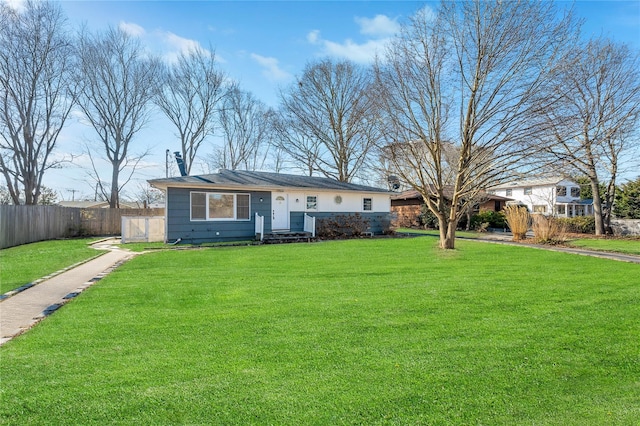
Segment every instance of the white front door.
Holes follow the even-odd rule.
[[[272,231],[285,230],[289,230],[289,219],[288,196],[287,194],[279,193],[272,193]]]

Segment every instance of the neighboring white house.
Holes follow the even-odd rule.
[[[545,178],[516,181],[490,188],[489,193],[513,199],[515,201],[507,202],[507,205],[516,203],[526,205],[530,212],[561,217],[589,216],[593,214],[592,200],[580,200],[580,185],[570,180],[560,177]]]

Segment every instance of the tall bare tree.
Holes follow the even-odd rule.
[[[110,189],[107,198],[112,209],[119,207],[119,195],[123,186],[120,182],[120,173],[128,165],[137,164],[141,156],[131,154],[131,144],[135,136],[148,122],[150,114],[149,106],[157,92],[159,74],[161,67],[159,60],[151,57],[145,52],[139,40],[118,29],[111,28],[103,33],[90,33],[85,31],[80,34],[78,47],[80,60],[78,79],[81,85],[79,105],[87,119],[96,132],[105,154],[111,165]]]
[[[378,135],[375,123],[374,103],[370,92],[373,80],[370,71],[348,61],[338,62],[328,59],[308,64],[299,80],[281,93],[279,136],[281,141],[280,147],[311,172],[317,172],[340,181],[349,182],[357,176],[375,144]]]
[[[228,91],[224,98],[220,112],[220,123],[222,130],[222,139],[223,145],[215,150],[212,160],[214,167],[234,170],[238,169],[253,170],[262,169],[266,161],[272,142],[274,111],[257,99],[250,93],[235,87]]]
[[[603,235],[609,227],[616,188],[616,181],[624,154],[630,149],[638,146],[640,135],[637,125],[640,119],[640,58],[638,52],[606,39],[596,39],[577,45],[558,67],[556,94],[560,102],[556,108],[548,110],[548,122],[556,142],[548,151],[559,164],[563,164],[588,177],[592,192],[596,235]],[[598,189],[602,183],[605,187],[604,194]]]
[[[382,112],[380,120],[385,136],[385,148],[392,163],[396,165],[395,174],[422,194],[426,204],[438,219],[441,249],[455,248],[455,233],[458,222],[483,189],[510,178],[534,166],[528,159],[539,139],[542,111],[549,106],[544,94],[549,90],[550,76],[549,70],[568,41],[572,27],[570,16],[560,20],[552,3],[508,1],[474,1],[442,2],[437,10],[423,9],[410,18],[387,51],[384,60],[376,65],[378,85],[377,92]]]
[[[4,3],[0,4],[0,170],[6,181],[8,190],[14,204],[37,204],[42,194],[44,174],[47,170],[58,166],[60,162],[51,157],[74,100],[70,75],[74,62],[72,40],[66,29],[66,19],[59,5],[43,1],[28,0],[23,12],[17,12]]]
[[[205,139],[213,134],[217,117],[218,104],[225,93],[224,87],[225,75],[218,69],[214,54],[201,48],[196,48],[180,55],[177,62],[164,70],[162,80],[162,88],[156,98],[156,103],[173,124],[181,143],[181,154],[188,175],[201,145]]]

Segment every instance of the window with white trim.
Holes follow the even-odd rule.
[[[532,187],[524,187],[524,191],[523,189],[524,195],[531,195],[532,193]]]
[[[196,221],[200,220],[223,221],[237,221],[250,219],[250,194],[221,193],[191,192],[191,220]]]
[[[545,205],[533,205],[533,212],[536,213],[546,213],[547,209],[547,206]]]
[[[191,195],[191,220],[206,220],[207,215],[206,214],[206,193],[192,192]]]
[[[508,197],[513,195],[512,192],[514,191],[511,189],[506,189],[506,196]]]
[[[363,211],[372,211],[372,198],[363,198]]]
[[[317,210],[318,208],[317,200],[317,196],[313,195],[315,196],[306,196],[306,210]]]
[[[580,197],[580,188],[578,187],[572,187],[571,190],[571,197],[578,198]]]
[[[567,187],[565,186],[556,186],[557,196],[566,196],[567,194]]]

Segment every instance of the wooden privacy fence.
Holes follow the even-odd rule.
[[[121,234],[121,216],[164,216],[164,209],[120,209],[98,208],[76,208],[56,206],[50,206],[0,205],[0,249],[43,240],[84,236],[112,236]]]

